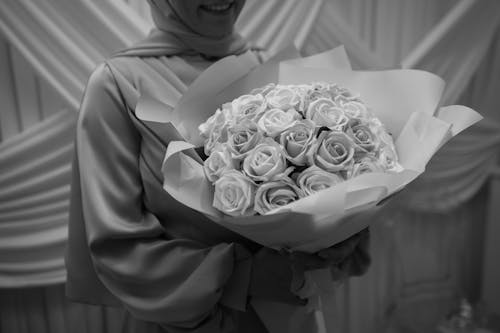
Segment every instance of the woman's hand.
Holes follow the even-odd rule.
[[[264,247],[253,256],[252,273],[249,289],[249,295],[256,298],[296,305],[304,305],[307,301],[297,296],[294,292],[300,290],[305,282],[304,273],[311,270],[329,268],[332,274],[333,280],[341,280],[350,276],[364,275],[370,263],[369,246],[369,229],[367,228],[345,240],[328,248],[313,254],[302,252],[280,252]]]
[[[280,252],[264,247],[255,254],[253,258],[252,269],[252,273],[249,288],[249,295],[255,298],[286,303],[294,305],[304,305],[306,301],[300,298],[292,292],[294,283],[301,283],[304,281],[294,281],[295,274],[292,270],[292,261],[288,253]]]
[[[330,263],[330,268],[333,280],[341,280],[351,276],[358,276],[363,275],[367,271],[371,261],[369,250],[370,233],[368,228],[365,229],[342,242],[334,245],[317,253],[320,257],[326,260]]]
[[[289,255],[292,261],[292,269],[294,273],[294,280],[296,284],[305,271],[319,269],[330,268],[333,280],[340,280],[352,276],[358,276],[364,274],[368,268],[371,261],[369,251],[369,229],[367,228],[360,232],[341,242],[314,254],[310,254],[302,252],[293,252]]]

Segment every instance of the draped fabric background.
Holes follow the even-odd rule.
[[[451,142],[432,160],[425,175],[385,208],[373,230],[373,266],[367,275],[351,280],[337,292],[337,299],[330,309],[330,326],[344,332],[371,332],[375,330],[401,330],[410,325],[424,331],[450,308],[450,304],[459,296],[478,297],[482,233],[488,194],[485,188],[492,169],[496,168],[498,147],[500,142],[500,98],[495,90],[500,86],[500,3],[496,0],[382,0],[376,1],[354,0],[279,0],[269,1],[249,0],[237,26],[241,32],[272,53],[293,40],[304,54],[312,54],[344,43],[356,67],[364,69],[402,67],[426,69],[442,76],[448,83],[444,104],[459,102],[479,110],[487,119]],[[4,38],[0,48],[0,67],[13,84],[1,80],[0,145],[0,288],[9,288],[0,291],[0,332],[62,332],[78,330],[82,332],[113,332],[119,329],[122,310],[72,304],[65,301],[62,292],[65,275],[62,257],[65,243],[72,139],[79,99],[92,68],[113,51],[120,49],[145,35],[150,27],[148,10],[143,0],[70,1],[60,0],[3,0],[0,4],[0,29]],[[22,98],[30,91],[35,98]]]

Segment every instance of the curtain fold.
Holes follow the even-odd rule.
[[[0,287],[22,287],[38,285],[48,285],[65,281],[65,273],[63,256],[67,234],[67,221],[69,205],[69,187],[73,149],[73,139],[77,113],[61,111],[19,135],[3,142],[0,146]]]

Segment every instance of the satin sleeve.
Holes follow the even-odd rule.
[[[136,318],[160,324],[172,332],[228,332],[234,329],[234,309],[244,310],[251,268],[251,254],[241,244],[225,243],[209,246],[187,239],[168,239],[157,217],[144,209],[142,202],[142,185],[139,167],[140,145],[141,138],[131,119],[109,67],[102,65],[91,76],[83,99],[77,129],[77,155],[80,172],[81,195],[87,242],[94,267],[99,278],[110,292],[115,295]]]

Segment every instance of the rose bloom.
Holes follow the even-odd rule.
[[[234,159],[242,160],[248,153],[252,149],[263,140],[263,135],[258,129],[256,124],[252,121],[246,120],[228,129],[228,133],[229,131],[227,142],[228,147],[231,154]]]
[[[344,181],[344,179],[339,175],[335,173],[328,172],[315,166],[311,166],[303,171],[299,174],[296,181],[299,188],[303,191],[305,195],[310,195]]]
[[[330,84],[323,82],[315,82],[310,86],[309,95],[308,93],[309,101],[311,102],[316,100],[325,98],[326,99],[332,99],[332,94],[330,90]]]
[[[355,148],[355,145],[349,137],[345,133],[336,131],[322,131],[320,134],[316,142],[308,154],[308,158],[311,164],[320,167],[320,168],[330,172],[334,172],[344,170],[352,165]]]
[[[295,85],[297,86],[292,86],[291,88],[295,93],[298,96],[299,102],[296,106],[295,109],[304,117],[310,102],[310,95],[309,97],[310,90],[310,86],[308,85]]]
[[[294,167],[288,168],[287,167],[286,159],[283,152],[283,148],[273,140],[267,137],[264,141],[259,144],[252,150],[249,153],[245,158],[243,162],[243,172],[254,181],[267,181],[274,180],[289,174]]]
[[[222,176],[227,171],[235,169],[237,165],[236,161],[232,157],[226,145],[218,143],[214,148],[212,152],[204,162],[203,166],[205,174],[210,181],[214,182]]]
[[[349,89],[342,87],[336,84],[333,84],[329,86],[329,90],[332,95],[335,99],[339,98],[343,100],[353,100],[357,99],[357,96],[352,93]]]
[[[266,95],[276,87],[276,84],[272,83],[270,83],[265,86],[258,88],[253,89],[250,93],[250,94],[255,95],[259,94],[265,97]]]
[[[203,123],[198,127],[200,133],[202,137],[206,138],[210,138],[210,134],[216,127],[220,127],[226,123],[226,119],[225,115],[222,111],[221,109],[217,109],[216,112]]]
[[[255,211],[262,215],[274,209],[281,207],[299,199],[305,195],[302,192],[289,177],[285,177],[279,180],[263,183],[257,188],[255,196]]]
[[[384,172],[385,169],[378,159],[368,156],[367,156],[353,164],[352,169],[348,170],[347,177],[349,179],[358,176],[365,173],[380,172]]]
[[[361,121],[352,121],[349,128],[346,132],[353,141],[358,146],[365,152],[372,152],[378,148],[379,144],[379,140],[377,136],[372,131],[370,127],[366,124]]]
[[[379,160],[386,170],[398,171],[402,170],[402,166],[398,162],[398,158],[395,145],[392,137],[385,129],[378,119],[374,119],[378,121],[378,126],[371,124],[371,128],[379,140],[378,155]]]
[[[289,161],[295,165],[307,165],[307,154],[312,145],[315,141],[316,126],[311,120],[306,119],[304,120],[298,121],[293,125],[281,133],[280,138],[280,143],[284,149],[285,156]]]
[[[359,101],[355,100],[351,100],[347,101],[344,101],[340,102],[342,108],[347,116],[351,118],[367,118],[369,113],[368,112],[366,105]]]
[[[232,101],[231,104],[232,109],[231,111],[233,123],[237,123],[244,120],[250,120],[257,121],[267,108],[267,104],[265,99],[260,93],[255,95],[243,95]]]
[[[214,197],[213,206],[217,209],[228,215],[235,217],[240,216],[247,216],[255,214],[254,208],[254,201],[256,186],[251,180],[240,172],[235,170],[231,170],[224,173],[215,183]]]
[[[402,166],[398,163],[398,159],[396,151],[394,146],[392,145],[383,145],[380,147],[378,159],[379,162],[385,170],[395,171],[397,172],[402,170]]]
[[[204,147],[204,151],[206,155],[210,155],[213,149],[217,143],[224,142],[227,140],[227,128],[229,124],[228,121],[227,113],[218,108],[214,115],[213,115],[204,123],[198,126],[201,136],[205,138]]]
[[[283,131],[294,124],[297,120],[302,118],[299,113],[293,109],[289,109],[288,111],[284,111],[276,108],[266,111],[259,120],[257,124],[260,130],[264,132],[267,136],[271,137],[275,137]]]
[[[273,108],[279,108],[277,109],[287,110],[292,108],[295,109],[300,102],[300,97],[295,91],[295,90],[289,87],[283,86],[278,85],[266,95],[266,99],[268,104]]]
[[[344,126],[346,126],[349,120],[349,118],[345,115],[343,109],[330,99],[325,98],[321,98],[310,103],[308,108],[306,112],[306,118],[311,120],[318,126],[325,126],[335,130],[342,130]]]

